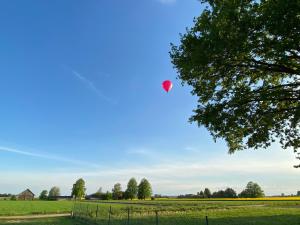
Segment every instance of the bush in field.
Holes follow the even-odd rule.
[[[239,195],[239,197],[250,198],[255,198],[264,197],[264,192],[258,184],[253,182],[249,182],[246,187],[245,190],[242,191]]]
[[[48,191],[47,190],[43,190],[40,194],[39,199],[42,200],[47,200],[48,198]]]
[[[13,201],[17,200],[16,196],[14,195],[13,194],[10,198],[10,200],[14,200]]]
[[[150,184],[148,180],[144,178],[143,178],[140,183],[138,187],[138,198],[144,200],[147,198],[150,198],[152,194],[152,189]]]

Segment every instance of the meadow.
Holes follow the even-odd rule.
[[[58,218],[15,221],[15,224],[33,225],[35,224],[70,225],[79,225],[88,221],[98,224],[108,224],[109,219],[111,225],[121,225],[128,224],[128,214],[129,216],[129,224],[138,225],[156,225],[156,223],[163,225],[188,225],[205,224],[205,217],[207,216],[209,221],[209,225],[266,225],[272,224],[277,225],[300,225],[300,202],[299,198],[287,198],[275,199],[265,198],[263,199],[249,200],[245,199],[233,200],[226,200],[222,199],[218,200],[181,199],[145,201],[133,200],[135,201],[83,201],[75,203],[71,201],[0,201],[0,215],[22,215],[35,214],[64,213],[74,210],[76,219],[64,218]],[[0,220],[0,225],[8,223]],[[14,224],[13,220],[8,224]]]
[[[71,201],[37,201],[39,200],[33,201],[17,201],[3,200],[1,201],[0,202],[0,216],[26,215],[39,214],[63,213],[70,212],[74,203]]]
[[[205,218],[207,215],[210,225],[254,225],[252,224],[263,225],[271,224],[278,225],[300,225],[300,201],[292,199],[290,200],[278,200],[260,199],[258,200],[169,200],[141,201],[125,202],[127,201],[115,202],[98,202],[98,204],[94,202],[83,202],[75,204],[74,212],[78,219],[97,221],[97,224],[107,224],[109,219],[111,224],[117,225],[126,224],[129,219],[129,224],[157,225],[157,223],[163,225],[188,225],[205,224]],[[110,215],[109,216],[110,206],[112,206]]]

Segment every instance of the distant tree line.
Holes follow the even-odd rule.
[[[55,200],[56,197],[60,196],[60,188],[55,186],[53,187],[49,190],[49,194],[47,190],[44,190],[40,193],[39,198],[41,200]]]
[[[2,198],[11,197],[13,195],[11,194],[3,193],[5,194],[0,194],[1,199]]]
[[[150,183],[147,179],[143,178],[140,182],[139,185],[137,182],[135,178],[132,178],[128,181],[127,186],[125,191],[124,192],[120,183],[116,183],[113,188],[111,192],[108,191],[104,193],[101,188],[95,193],[91,195],[87,196],[87,198],[95,198],[105,200],[122,200],[124,199],[129,200],[137,199],[144,200],[148,198],[151,198],[152,194],[152,188]]]
[[[238,198],[236,197],[245,198],[254,198],[265,197],[264,192],[260,186],[256,183],[252,182],[249,182],[246,187],[241,193],[237,194],[237,193],[234,189],[230,188],[226,188],[225,190],[220,190],[216,192],[210,193],[212,192],[208,189],[210,188],[205,188],[204,191],[197,192],[196,196],[193,194],[179,195],[178,198]]]
[[[124,192],[120,183],[116,183],[111,191],[103,192],[101,187],[97,192],[90,195],[86,195],[85,181],[81,178],[74,183],[72,188],[71,197],[75,199],[89,199],[110,200],[117,200],[130,199],[132,200],[137,198],[143,200],[152,197],[152,189],[151,185],[147,179],[143,178],[138,185],[136,178],[131,178],[128,182],[127,187]],[[40,193],[39,198],[41,200],[57,200],[58,197],[60,197],[60,188],[55,186],[50,189],[49,192],[46,190],[44,190]],[[61,197],[66,197],[65,195]]]

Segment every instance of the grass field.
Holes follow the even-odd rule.
[[[123,201],[118,203],[114,202],[102,202],[97,204],[93,203],[82,203],[76,204],[75,211],[79,211],[79,216],[85,218],[90,217],[95,222],[96,210],[98,204],[98,224],[107,224],[108,220],[108,212],[111,204],[112,205],[111,224],[116,225],[125,224],[128,219],[128,207],[130,210],[130,224],[156,225],[156,217],[155,210],[158,210],[158,219],[160,225],[190,225],[205,224],[205,217],[208,216],[210,225],[268,225],[272,224],[277,225],[300,225],[300,201],[291,200],[287,201],[279,200],[274,201],[262,200],[257,201],[253,200],[249,201],[216,201],[202,200],[194,201],[180,200],[178,201],[160,200],[158,201],[136,201],[132,204],[127,204]]]
[[[71,201],[0,201],[0,216],[15,215],[22,215],[39,214],[60,213],[70,212],[74,203]]]
[[[110,206],[112,206],[111,221],[111,225],[123,225],[127,223],[128,215],[128,207],[130,210],[130,224],[135,225],[155,225],[156,221],[156,216],[155,211],[158,210],[159,225],[194,225],[205,224],[205,216],[208,216],[209,221],[209,225],[300,225],[300,201],[295,199],[285,200],[277,200],[261,199],[259,200],[232,200],[228,201],[222,200],[166,200],[144,201],[107,201],[81,202],[77,203],[75,208],[81,218],[96,220],[96,210],[98,205],[98,211],[97,224],[108,224],[108,214]],[[17,215],[38,214],[59,213],[70,212],[73,208],[73,202],[69,201],[0,201],[0,215]],[[9,224],[30,225],[36,224],[57,225],[72,225],[80,224],[80,220],[71,220],[67,218],[60,218],[58,219],[51,219],[19,221],[10,221]],[[0,225],[9,223],[0,220]]]

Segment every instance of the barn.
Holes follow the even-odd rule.
[[[34,194],[31,190],[27,189],[26,190],[17,195],[17,199],[20,200],[33,200],[35,195]]]

